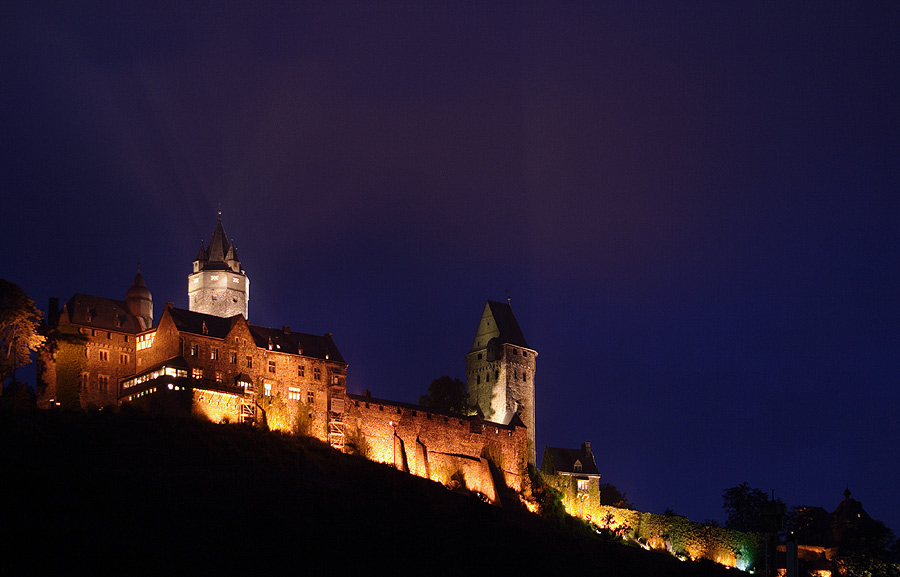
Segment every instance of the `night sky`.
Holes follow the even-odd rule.
[[[509,298],[529,344],[537,351],[537,448],[592,442],[603,479],[625,490],[638,509],[723,520],[722,491],[745,481],[794,505],[837,506],[847,485],[873,516],[900,532],[900,457],[900,264],[900,3],[628,3],[564,8],[540,4],[374,3],[147,3],[145,10],[123,3],[15,2],[0,9],[2,160],[0,167],[0,276],[20,284],[43,310],[51,296],[67,299],[77,292],[123,299],[139,263],[159,316],[166,300],[187,308],[187,276],[202,239],[209,240],[219,211],[251,281],[250,323],[322,334],[330,331],[349,365],[348,390],[413,403],[440,374],[465,379],[465,362],[485,300]]]

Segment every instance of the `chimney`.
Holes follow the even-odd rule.
[[[582,446],[583,453],[587,456],[590,456],[592,460],[593,458],[590,442],[584,442]]]
[[[60,312],[59,305],[59,299],[56,297],[49,298],[47,316],[47,326],[53,328],[57,326],[59,321]]]

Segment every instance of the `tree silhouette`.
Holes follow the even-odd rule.
[[[420,405],[439,411],[463,415],[468,415],[472,414],[468,401],[467,385],[458,379],[454,379],[448,376],[442,376],[436,379],[432,380],[428,388],[428,394],[420,397],[418,401]]]
[[[766,493],[757,488],[750,487],[746,481],[738,486],[727,489],[723,492],[724,508],[727,515],[726,528],[744,532],[755,532],[764,533],[773,530],[772,519],[767,517],[769,505],[784,505],[780,499],[770,500]]]
[[[628,500],[625,492],[619,490],[612,484],[608,483],[600,484],[600,492],[601,504],[616,507],[630,509],[635,506]]]
[[[37,332],[42,320],[42,313],[36,308],[34,303],[17,284],[0,278],[0,384],[12,375],[14,380],[16,369],[31,362],[31,353],[39,348],[46,338]]]

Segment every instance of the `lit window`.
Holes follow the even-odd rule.
[[[233,364],[237,364],[237,353],[235,352],[231,352],[230,355],[230,363]]]
[[[264,395],[266,396],[270,396],[272,395],[271,388],[271,383],[264,383]]]
[[[301,377],[305,377],[305,366],[301,364],[302,365],[298,365],[298,376]]]
[[[100,360],[103,361],[108,361],[109,359],[109,354],[107,350],[100,350],[99,352]]]
[[[578,491],[584,493],[584,492],[588,492],[589,488],[589,480],[587,479],[578,479],[577,481],[577,485]]]
[[[142,350],[151,347],[153,342],[154,334],[156,333],[148,333],[148,334],[138,336],[137,341],[136,350]]]
[[[276,371],[276,361],[274,360],[269,360],[268,363],[268,372],[274,374]]]
[[[192,378],[195,379],[201,379],[202,377],[202,369],[198,368],[193,368],[192,371]]]
[[[219,371],[215,371],[215,380],[218,384],[223,382],[223,373]]]
[[[289,387],[288,396],[288,400],[301,400],[301,390],[297,388],[293,387]]]
[[[211,360],[218,360],[219,358],[219,349],[214,347],[211,351]]]
[[[252,359],[253,361],[252,356],[248,356],[250,355],[246,356],[246,367],[248,368],[252,368],[253,364]]]
[[[199,345],[197,344],[192,344],[191,347],[191,356],[198,356],[199,354]]]
[[[307,403],[311,405],[314,404],[315,400],[315,392],[311,391],[307,392]]]
[[[319,368],[314,368],[314,379],[317,380],[321,380],[321,369]]]

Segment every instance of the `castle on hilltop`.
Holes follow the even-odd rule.
[[[315,437],[342,452],[354,453],[451,487],[461,486],[494,503],[528,487],[528,465],[535,465],[535,387],[537,351],[529,345],[509,303],[486,300],[471,346],[464,356],[470,404],[476,407],[476,415],[461,415],[347,390],[348,366],[331,333],[319,335],[249,323],[249,277],[219,218],[208,245],[201,244],[188,277],[188,309],[177,308],[171,301],[157,308],[139,269],[123,300],[77,293],[66,302],[50,299],[45,331],[48,339],[38,356],[38,403],[41,408],[99,409],[127,405],[166,415],[192,415],[216,422],[246,423]],[[752,566],[762,546],[754,536],[708,527],[682,519],[601,505],[600,474],[590,442],[577,449],[546,447],[541,470],[546,482],[557,490],[567,512],[613,531],[626,532],[649,548],[662,548],[743,568]]]
[[[139,270],[123,300],[77,293],[63,304],[50,298],[46,329],[50,338],[38,358],[38,402],[40,407],[99,408],[129,404],[155,412],[198,415],[216,422],[245,422],[314,436],[342,451],[356,452],[411,473],[448,484],[459,483],[497,502],[502,488],[496,485],[498,474],[511,489],[522,489],[527,465],[535,462],[534,429],[534,383],[537,352],[529,347],[508,303],[487,301],[465,364],[471,403],[478,406],[478,415],[468,416],[446,413],[416,405],[347,392],[347,365],[330,334],[316,335],[294,331],[290,327],[270,328],[249,324],[249,277],[223,227],[220,215],[208,245],[201,245],[188,278],[188,310],[167,301],[156,322],[152,296]]]

